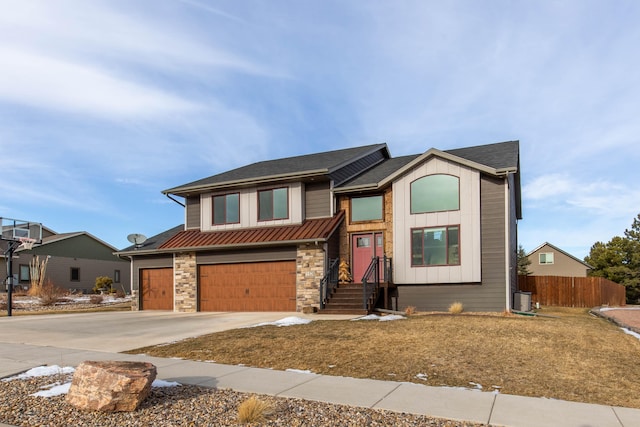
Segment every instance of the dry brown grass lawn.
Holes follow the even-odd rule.
[[[267,326],[227,331],[186,340],[172,344],[138,349],[130,352],[165,357],[177,357],[284,370],[290,368],[308,370],[321,374],[400,381],[408,381],[436,386],[472,387],[471,382],[481,384],[486,392],[498,386],[501,393],[552,398],[583,402],[640,408],[640,340],[625,334],[617,327],[602,319],[589,315],[586,309],[547,309],[541,313],[552,314],[558,318],[466,314],[462,315],[438,314],[412,316],[404,320],[389,322],[361,321],[316,321],[306,325],[283,327]],[[427,374],[427,381],[417,378],[417,374]]]

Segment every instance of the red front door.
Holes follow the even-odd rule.
[[[356,234],[352,235],[352,278],[355,283],[362,283],[362,279],[374,256],[383,256],[383,234],[378,232],[379,233]]]

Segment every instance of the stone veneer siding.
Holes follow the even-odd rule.
[[[350,196],[341,196],[339,199],[339,209],[344,210],[346,215],[345,220],[341,225],[339,229],[340,237],[340,258],[346,260],[351,265],[351,234],[374,232],[383,232],[384,248],[385,254],[389,257],[393,257],[393,199],[392,188],[390,185],[383,193],[384,208],[383,206],[384,217],[383,220],[351,223],[350,218]]]
[[[325,253],[321,245],[311,244],[303,244],[298,246],[297,250],[296,271],[296,311],[302,311],[305,307],[310,308],[310,307],[319,308],[320,304],[320,283],[324,275],[325,263]]]
[[[177,253],[174,257],[174,284],[175,288],[174,309],[175,312],[197,312],[197,269],[195,252],[189,252],[187,253]]]

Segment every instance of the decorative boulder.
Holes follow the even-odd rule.
[[[73,376],[72,383],[66,398],[66,402],[80,409],[109,412],[134,411],[139,405],[150,393],[152,384],[157,374],[157,369],[153,364],[146,362],[112,361],[85,361],[78,366]]]

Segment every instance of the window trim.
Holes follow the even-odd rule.
[[[31,277],[31,273],[29,264],[19,264],[18,276],[18,281],[22,283],[26,283],[30,282]],[[27,275],[26,280],[23,276],[23,268],[26,268]]]
[[[70,281],[73,282],[79,282],[81,281],[80,268],[81,267],[70,267]],[[74,275],[72,271],[77,270],[77,279],[74,279]]]
[[[257,218],[258,222],[264,222],[280,220],[287,220],[290,218],[289,207],[289,187],[286,186],[282,187],[278,187],[263,189],[257,191]],[[286,207],[285,205],[286,216],[282,217],[275,217],[274,214],[274,191],[281,189],[286,190]],[[261,206],[261,193],[271,192],[271,217],[262,219],[260,218]]]
[[[462,266],[461,245],[461,224],[447,224],[449,225],[421,227],[415,227],[410,229],[410,236],[409,240],[410,250],[409,252],[411,261],[411,267],[414,268],[445,267]],[[424,236],[424,232],[433,229],[444,229],[446,238],[445,247],[447,250],[445,251],[446,257],[446,264],[424,264],[424,243],[422,245],[422,264],[414,264],[413,239],[413,235],[414,231],[422,230]],[[448,246],[449,232],[450,228],[458,228],[458,263],[452,264],[449,263],[449,244]],[[423,237],[420,241],[424,242],[424,237]]]
[[[433,173],[435,174],[430,174],[419,177],[409,183],[409,208],[410,214],[415,215],[420,214],[441,212],[460,211],[460,177],[455,175],[442,173]],[[413,211],[413,187],[414,183],[427,178],[435,176],[447,176],[452,177],[457,179],[457,209],[444,209],[440,210],[418,211]]]
[[[217,194],[211,196],[211,220],[212,226],[219,226],[231,224],[240,224],[240,216],[241,208],[240,210],[241,198],[239,192],[234,192],[232,193]],[[237,195],[238,199],[238,207],[237,212],[238,220],[235,222],[228,221],[227,212],[227,196]],[[219,197],[224,197],[224,215],[225,217],[224,222],[218,223],[215,222],[215,208],[216,206],[215,199]]]
[[[350,222],[353,223],[380,222],[384,222],[385,218],[384,205],[384,194],[374,194],[374,195],[351,197],[349,198],[349,202]],[[378,196],[380,199],[380,218],[360,220],[353,220],[353,214],[354,211],[353,206],[353,199],[377,198]]]
[[[121,283],[121,272],[119,269],[115,269],[114,272],[114,283]]]
[[[541,252],[543,253],[539,253],[539,258],[538,256],[539,264],[540,265],[553,265],[555,260],[554,253],[552,252]],[[550,254],[551,262],[546,262],[546,259]],[[545,262],[542,262],[542,256],[545,256]]]

